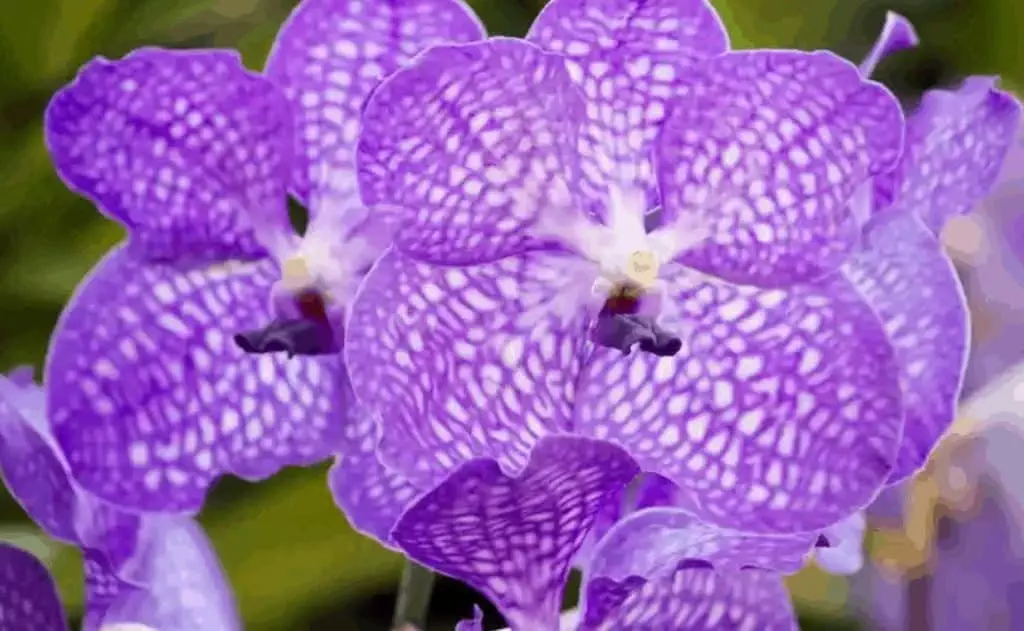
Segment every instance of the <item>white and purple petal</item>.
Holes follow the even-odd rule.
[[[76,291],[61,318],[51,343],[46,369],[47,405],[54,432],[76,480],[86,489],[111,503],[143,510],[190,512],[198,510],[211,483],[225,472],[251,479],[265,479],[286,465],[309,465],[333,454],[341,435],[340,355],[290,358],[280,354],[247,355],[231,341],[236,331],[258,328],[271,319],[267,296],[279,273],[269,260],[219,262],[211,265],[157,264],[139,260],[129,249],[118,249],[106,257]]]
[[[96,203],[103,213],[125,225],[131,236],[131,244],[148,257],[156,260],[255,258],[284,247],[291,232],[286,207],[287,174],[291,164],[292,118],[286,98],[267,80],[245,69],[236,51],[179,51],[145,48],[114,62],[100,57],[84,66],[74,81],[56,93],[45,113],[46,141],[57,171],[70,188]]]
[[[608,349],[596,349],[578,385],[575,432],[623,445],[646,471],[662,474],[680,486],[679,504],[700,520],[721,527],[758,532],[792,532],[816,530],[832,524],[866,505],[888,477],[898,450],[903,421],[898,365],[882,324],[857,290],[840,275],[785,291],[704,281],[683,270],[670,279],[669,299],[675,302],[674,322],[665,323],[683,341],[683,349],[677,356],[662,358],[643,353],[626,356]]]
[[[916,213],[933,233],[938,234],[949,219],[970,212],[995,184],[1009,150],[1017,137],[1021,115],[1021,105],[1013,96],[995,88],[996,78],[976,76],[967,78],[957,90],[934,90],[925,94],[915,112],[908,118],[906,148],[898,169],[888,176],[894,195],[893,208]]]
[[[578,135],[585,106],[561,59],[521,40],[496,38],[477,44],[436,46],[384,81],[365,106],[358,152],[360,189],[364,202],[376,212],[394,213],[404,225],[395,242],[405,252],[430,262],[461,264],[491,261],[541,245],[525,232],[542,219],[550,224],[578,211],[573,192],[579,175]]]
[[[531,453],[529,463],[518,477],[506,476],[494,460],[480,459],[465,463],[437,488],[425,495],[404,514],[391,535],[409,557],[430,568],[464,581],[484,593],[497,605],[514,630],[557,629],[561,598],[573,557],[593,524],[595,514],[603,499],[627,484],[639,471],[634,461],[624,451],[607,443],[567,436],[551,436],[541,439]]]
[[[0,542],[0,628],[4,631],[68,631],[69,625],[53,579],[44,565],[33,555],[8,543]]]
[[[586,118],[581,137],[583,179],[579,182],[586,198],[597,202],[592,208],[600,217],[606,214],[610,187],[637,188],[645,193],[644,211],[657,205],[650,145],[686,75],[700,62],[729,49],[728,36],[718,15],[706,0],[555,0],[547,4],[530,28],[529,40],[567,58],[571,75],[581,88],[587,101]]]
[[[887,483],[893,484],[913,475],[923,464],[939,440],[954,420],[969,347],[968,311],[962,288],[953,265],[934,236],[914,215],[908,212],[885,212],[874,217],[865,230],[865,247],[845,264],[843,272],[866,298],[883,322],[899,362],[906,420],[898,459]]]
[[[355,175],[355,152],[359,131],[359,118],[364,102],[381,80],[394,72],[424,49],[437,44],[476,41],[486,36],[483,26],[462,0],[382,0],[371,2],[359,0],[305,0],[300,2],[279,32],[265,66],[265,75],[281,88],[297,110],[299,121],[295,140],[296,152],[291,187],[307,206],[314,224],[321,213],[332,211],[331,202],[336,199],[358,199]]]
[[[364,279],[346,326],[345,357],[355,393],[362,403],[381,413],[380,456],[384,464],[421,489],[430,489],[461,463],[480,457],[495,458],[509,473],[522,469],[536,440],[547,434],[569,431],[576,383],[586,349],[586,321],[574,298],[564,302],[573,289],[559,284],[575,259],[566,255],[538,252],[467,267],[434,266],[392,250],[383,256]],[[560,316],[557,304],[569,305]]]
[[[727,53],[708,61],[687,78],[686,88],[665,125],[655,148],[663,210],[663,226],[684,243],[695,231],[708,233],[705,240],[676,258],[685,265],[733,282],[763,286],[783,286],[813,280],[837,269],[852,250],[859,238],[859,225],[850,201],[871,176],[893,168],[902,148],[903,120],[898,101],[882,86],[866,81],[852,64],[828,52],[746,51]]]
[[[815,559],[818,565],[830,573],[836,575],[851,575],[860,571],[864,564],[864,549],[863,545],[867,522],[864,511],[855,514],[825,529],[820,538],[825,545],[818,545],[815,550]]]

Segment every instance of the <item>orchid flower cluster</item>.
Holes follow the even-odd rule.
[[[707,0],[551,0],[523,39],[490,37],[461,0],[304,0],[281,29],[262,74],[245,69],[234,51],[141,49],[119,60],[95,59],[55,95],[45,115],[46,141],[61,179],[127,230],[128,239],[100,262],[71,298],[53,335],[41,388],[23,371],[0,382],[0,468],[13,495],[49,534],[84,549],[88,630],[227,631],[241,628],[225,579],[194,517],[214,480],[228,474],[261,481],[283,468],[336,459],[327,480],[338,506],[355,528],[429,569],[460,579],[490,598],[515,631],[793,629],[797,622],[782,579],[812,559],[838,573],[859,569],[864,507],[884,488],[914,474],[952,420],[967,350],[967,315],[961,288],[937,237],[947,219],[968,213],[991,187],[1019,122],[1020,105],[987,77],[971,77],[955,90],[929,92],[910,113],[870,75],[882,57],[917,44],[911,25],[894,14],[860,68],[827,51],[732,50],[722,21]],[[67,624],[46,570],[28,552],[0,546],[0,629],[62,630]],[[561,594],[573,567],[583,572],[581,608],[560,622]],[[288,195],[305,203],[311,221],[301,235],[288,223]],[[479,610],[458,629],[482,630]]]

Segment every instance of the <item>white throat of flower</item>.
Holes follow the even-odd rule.
[[[102,626],[98,631],[159,631],[153,627],[139,623],[129,622],[131,623],[118,623]]]

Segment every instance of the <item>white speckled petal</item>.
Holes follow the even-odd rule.
[[[358,153],[360,190],[365,203],[379,211],[395,213],[404,227],[395,240],[403,250],[422,259],[442,263],[469,263],[491,261],[538,245],[523,231],[541,219],[551,224],[571,212],[579,213],[572,197],[578,174],[578,129],[583,116],[583,102],[560,57],[543,52],[540,48],[519,40],[496,38],[477,44],[435,47],[382,83],[366,105]]]
[[[285,205],[288,172],[291,164],[291,113],[284,95],[266,79],[244,69],[237,51],[179,51],[145,48],[113,61],[98,57],[84,66],[74,81],[56,93],[45,113],[46,141],[58,173],[73,190],[94,201],[103,213],[127,226],[134,244],[151,258],[164,260],[184,257],[216,260],[230,257],[251,258],[286,244],[291,232]]]
[[[359,129],[359,116],[365,100],[382,79],[391,74],[428,46],[452,42],[466,42],[481,39],[485,34],[483,27],[463,0],[304,0],[299,3],[278,34],[266,65],[265,74],[282,88],[298,113],[299,121],[292,188],[309,209],[313,223],[321,212],[332,210],[331,197],[357,197],[355,174],[355,152]]]
[[[69,627],[53,578],[43,564],[31,554],[19,548],[4,542],[0,542],[0,631],[67,631]]]
[[[343,433],[335,463],[328,474],[328,484],[335,502],[356,530],[372,537],[389,546],[393,545],[390,536],[391,531],[403,512],[420,493],[405,478],[383,466],[377,455],[379,436],[378,418],[364,405],[352,402],[347,405]]]
[[[600,578],[585,585],[587,609],[580,631],[749,631],[798,631],[797,621],[788,592],[779,573],[758,569],[720,570],[703,561],[688,560],[682,562],[669,574],[647,581],[635,576],[621,582]]]
[[[954,420],[969,348],[968,311],[962,288],[953,265],[936,239],[918,219],[910,213],[887,212],[875,217],[865,231],[865,249],[849,260],[842,271],[856,285],[883,321],[899,361],[906,420],[899,457],[888,483],[896,483],[912,475],[922,466],[936,444]]]
[[[531,27],[528,39],[547,49],[566,56],[572,76],[582,88],[587,104],[587,115],[581,138],[583,178],[579,184],[587,198],[597,201],[594,210],[601,215],[607,211],[609,186],[634,187],[647,193],[645,210],[657,204],[650,144],[687,75],[700,61],[728,50],[728,36],[720,19],[707,0],[554,0],[547,4]]]
[[[872,75],[878,64],[884,59],[890,55],[907,49],[914,48],[919,44],[919,38],[911,23],[902,15],[889,11],[886,15],[886,20],[879,36],[868,55],[862,62],[859,68],[861,73],[866,77]]]
[[[308,465],[332,454],[342,433],[337,386],[342,365],[339,356],[295,357],[244,354],[232,341],[233,332],[261,327],[271,319],[267,296],[279,273],[270,261],[234,262],[192,267],[144,264],[123,249],[114,251],[83,281],[62,316],[52,340],[46,368],[47,404],[55,435],[79,484],[112,503],[137,509],[175,512],[199,510],[209,485],[224,472],[255,480],[265,478],[287,465]]]
[[[407,511],[394,529],[393,538],[410,557],[430,568],[463,581],[484,593],[499,607],[513,629],[557,629],[559,606],[573,557],[593,523],[595,512],[603,499],[629,482],[639,471],[634,461],[622,450],[607,443],[567,436],[547,436],[538,442],[520,476],[513,478],[503,474],[495,460],[481,459],[469,461]]]
[[[852,250],[860,234],[851,197],[872,175],[893,168],[902,148],[903,120],[899,103],[884,87],[866,81],[852,64],[828,52],[746,51],[727,53],[705,63],[689,78],[685,96],[676,104],[655,146],[665,229],[674,232],[681,243],[693,239],[693,231],[706,231],[708,238],[676,259],[686,265],[733,282],[763,286],[783,286],[812,280],[837,269]]]
[[[380,411],[382,419],[380,454],[383,462],[421,489],[431,488],[461,463],[477,457],[494,457],[507,472],[521,469],[538,437],[568,430],[577,380],[586,344],[586,323],[575,301],[570,300],[563,319],[551,312],[570,291],[563,283],[574,258],[558,254],[537,252],[464,268],[426,265],[394,250],[384,255],[363,281],[346,325],[345,357],[355,392],[361,402]]]
[[[760,532],[791,532],[815,530],[830,525],[867,504],[893,469],[903,423],[898,366],[881,322],[854,287],[840,275],[785,291],[705,281],[684,270],[669,278],[673,315],[663,326],[682,340],[682,349],[675,357],[659,358],[643,352],[624,357],[617,350],[597,349],[580,379],[575,430],[581,434],[615,442],[627,448],[645,470],[664,475],[681,487],[682,504],[700,520],[723,527]]]
[[[956,91],[934,90],[926,93],[917,109],[907,120],[907,145],[898,170],[887,176],[895,193],[894,208],[917,213],[932,232],[938,234],[949,218],[970,212],[995,184],[1009,149],[1016,139],[1021,115],[1021,105],[1014,97],[995,88],[995,77],[969,77]]]

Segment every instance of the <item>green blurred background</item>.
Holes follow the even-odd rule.
[[[250,67],[260,69],[276,31],[297,0],[10,0],[0,19],[0,371],[23,363],[41,367],[49,333],[67,296],[99,257],[124,236],[117,226],[103,220],[88,204],[65,189],[52,170],[42,139],[41,114],[49,96],[94,55],[117,57],[142,44],[175,47],[229,47],[239,49]],[[351,531],[332,503],[324,483],[326,466],[288,471],[259,486],[228,479],[218,485],[201,519],[214,541],[233,584],[249,631],[375,631],[387,628],[401,560]],[[802,48],[829,48],[855,61],[865,54],[891,8],[911,18],[923,39],[923,47],[882,64],[878,77],[910,103],[925,89],[974,73],[999,74],[1010,88],[1024,84],[1024,1],[1007,0],[715,0],[714,4],[730,27],[734,47],[780,46]],[[0,490],[0,536],[31,548],[52,564],[72,615],[81,610],[81,576],[77,552],[40,538],[17,505]],[[853,629],[855,624],[842,618],[845,583],[810,569],[791,582],[806,629]],[[522,35],[544,0],[471,0],[492,34]],[[436,590],[431,628],[448,629],[480,599],[453,581],[442,581]]]

